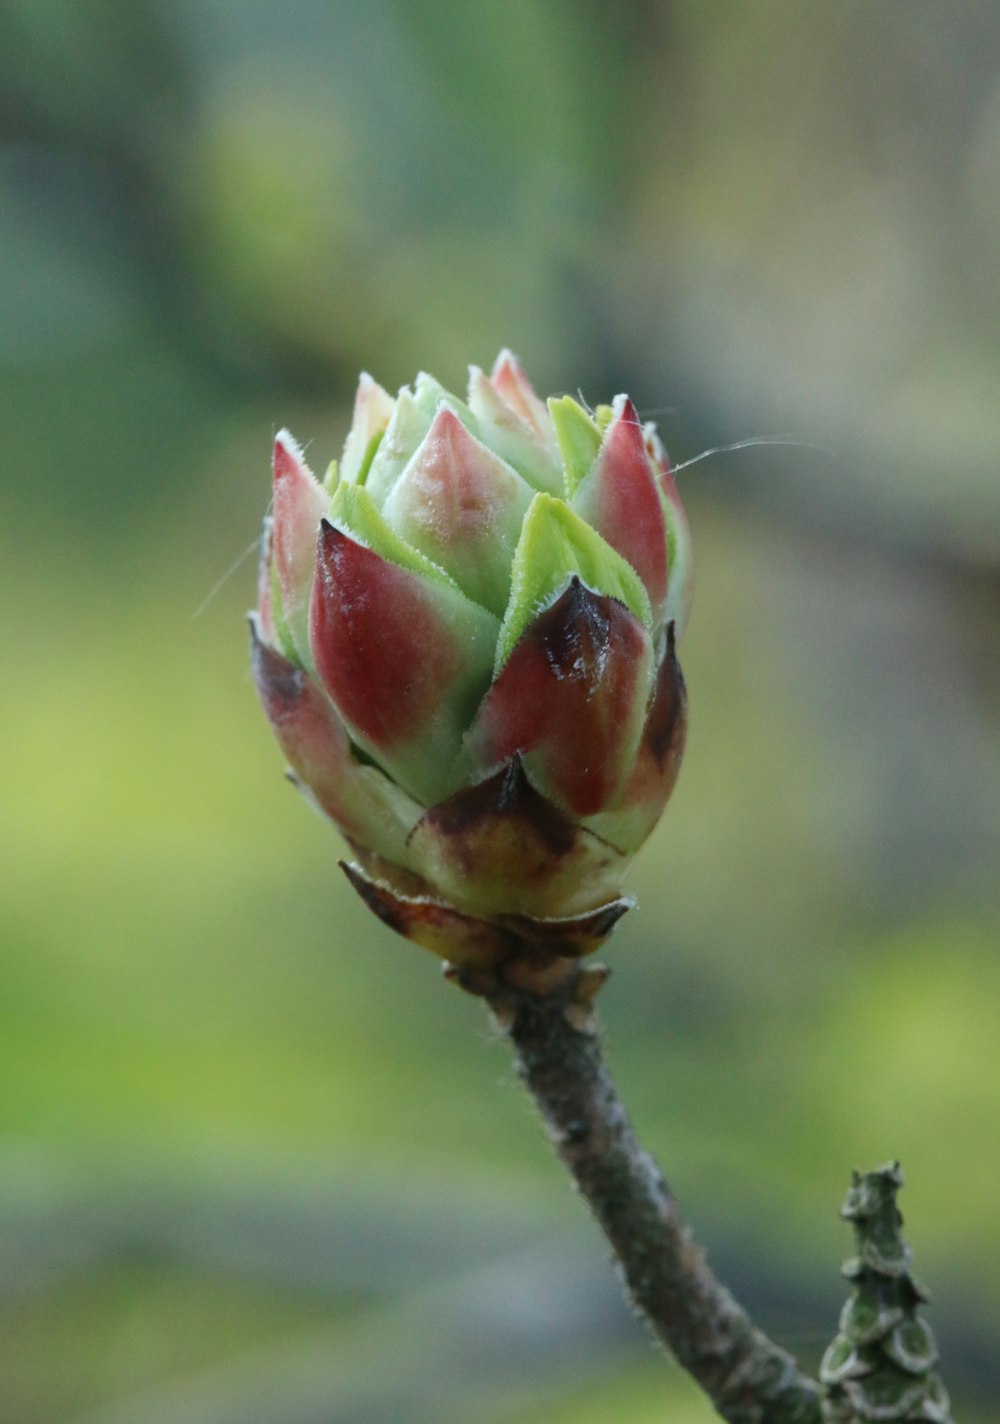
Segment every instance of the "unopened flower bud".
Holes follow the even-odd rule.
[[[593,414],[567,395],[541,402],[514,357],[504,352],[489,377],[473,367],[465,402],[423,375],[394,399],[363,375],[343,458],[319,483],[287,431],[275,441],[273,508],[265,529],[257,611],[251,616],[255,685],[296,781],[344,834],[357,860],[348,873],[369,904],[392,926],[459,965],[488,968],[519,942],[570,957],[594,949],[622,911],[621,874],[660,816],[678,773],[685,735],[685,694],[675,647],[688,613],[691,567],[688,527],[662,445],[625,395]]]

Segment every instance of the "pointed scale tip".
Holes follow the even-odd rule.
[[[349,540],[351,536],[325,515],[320,518],[317,534],[317,557],[321,559],[329,554],[343,541]]]
[[[367,370],[360,371],[354,399],[354,421],[370,412],[374,415],[385,415],[387,420],[393,404],[392,398]]]
[[[613,416],[615,420],[633,424],[641,429],[641,423],[635,406],[631,398],[625,393],[620,393],[613,398],[612,405]]]
[[[487,378],[482,368],[474,363],[468,365],[468,380],[466,389],[467,399],[471,404],[474,391],[482,387],[483,384],[487,383]]]
[[[320,519],[316,536],[315,570],[318,580],[335,580],[335,571],[339,553],[343,546],[352,543],[361,543],[347,531],[325,516]],[[314,587],[313,599],[317,591]]]
[[[495,378],[504,368],[523,375],[518,359],[509,347],[504,346],[499,352],[491,368],[491,379]]]
[[[455,410],[443,399],[438,402],[428,435],[425,439],[438,439],[445,437],[451,440],[463,441],[467,439],[471,440],[471,436]]]
[[[518,359],[508,348],[504,348],[495,360],[490,377],[490,382],[497,393],[510,408],[522,416],[539,435],[550,437],[552,432],[547,429],[549,418],[547,405],[541,401]]]
[[[289,478],[301,472],[308,472],[302,448],[287,428],[283,428],[276,436],[274,441],[272,466],[275,483]]]

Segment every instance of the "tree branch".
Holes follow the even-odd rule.
[[[655,1161],[639,1142],[604,1061],[597,1019],[591,1005],[579,1003],[582,971],[578,970],[547,995],[496,983],[484,992],[500,1028],[512,1043],[518,1073],[538,1106],[551,1142],[612,1246],[629,1298],[656,1335],[707,1393],[720,1416],[734,1424],[821,1424],[819,1386],[800,1372],[794,1359],[766,1337],[716,1279],[680,1217],[677,1204]]]

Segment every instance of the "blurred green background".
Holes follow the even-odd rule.
[[[709,457],[680,474],[699,561],[694,620],[682,650],[693,712],[687,763],[670,810],[632,875],[639,906],[612,941],[604,1011],[621,1089],[721,1273],[810,1367],[834,1330],[850,1236],[836,1214],[851,1167],[903,1160],[908,1230],[963,1424],[1000,1420],[1000,1130],[1000,662],[995,635],[1000,609],[1000,13],[994,3],[646,0],[618,9],[590,0],[89,0],[8,0],[0,26],[0,550],[4,618],[0,1035],[0,1416],[6,1424],[708,1423],[710,1411],[628,1317],[601,1247],[555,1166],[478,1004],[442,984],[432,961],[370,920],[334,866],[341,845],[289,789],[247,675],[245,629],[273,430],[288,423],[321,469],[340,450],[359,366],[393,389],[425,367],[449,385],[511,344],[542,392],[580,389],[592,403],[628,389],[678,461],[755,436],[788,440]]]

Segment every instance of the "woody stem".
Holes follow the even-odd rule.
[[[553,1146],[612,1247],[629,1298],[662,1343],[705,1390],[719,1415],[732,1424],[821,1424],[818,1384],[801,1373],[794,1359],[762,1333],[713,1274],[679,1214],[677,1203],[655,1161],[640,1143],[605,1063],[597,1019],[592,1008],[573,1001],[579,970],[554,992],[544,995],[502,985],[486,995],[502,1032],[510,1039],[518,1073],[536,1103]]]

